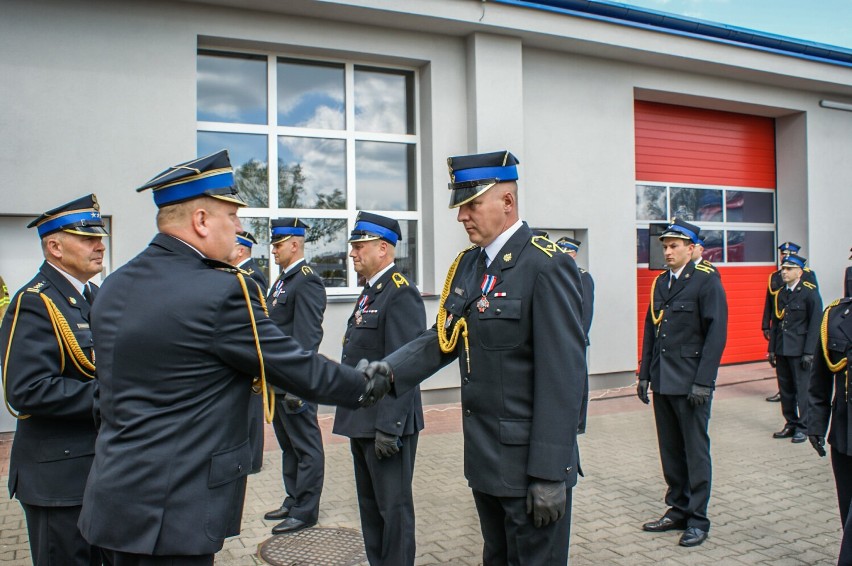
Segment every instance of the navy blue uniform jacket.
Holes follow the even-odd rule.
[[[768,351],[780,355],[796,357],[806,354],[813,354],[819,337],[822,308],[822,302],[819,292],[813,284],[800,280],[796,287],[791,293],[787,293],[786,288],[782,288],[777,298],[778,309],[783,315],[781,319],[776,318],[771,329]]]
[[[263,313],[257,288],[249,279],[250,311],[234,269],[214,268],[226,265],[206,260],[188,246],[168,235],[158,234],[147,249],[106,279],[92,311],[92,327],[98,348],[99,409],[102,420],[96,444],[96,454],[85,493],[79,525],[84,538],[94,545],[131,553],[191,555],[211,554],[221,549],[225,537],[239,534],[246,482],[251,466],[247,413],[252,377],[261,373],[250,314],[254,317],[268,380],[307,399],[355,407],[364,389],[363,374],[306,351]]]
[[[359,317],[357,303],[348,321],[343,346],[342,363],[353,366],[361,359],[372,361],[381,359],[416,337],[426,329],[426,318],[424,304],[417,288],[408,284],[394,266],[386,272],[366,292],[367,300],[365,308]],[[410,435],[423,429],[424,421],[419,386],[398,397],[388,396],[371,408],[353,411],[345,408],[338,408],[332,432],[352,438],[374,438],[376,429],[386,433],[398,436]]]
[[[642,358],[640,368],[640,380],[649,380],[653,391],[668,395],[688,395],[693,384],[714,388],[721,357],[726,343],[727,331],[727,302],[721,279],[707,267],[697,268],[693,262],[689,261],[672,287],[668,288],[669,271],[664,271],[657,277],[653,299],[645,318]],[[651,306],[656,316],[662,316],[658,329],[652,319]]]
[[[531,478],[565,482],[568,487],[575,485],[579,459],[576,438],[585,381],[585,339],[582,323],[582,290],[579,270],[571,257],[545,238],[535,238],[546,251],[534,245],[532,232],[525,222],[495,257],[486,273],[497,276],[497,284],[487,296],[489,305],[481,313],[475,305],[481,296],[481,282],[476,275],[478,247],[464,254],[455,273],[445,305],[455,321],[463,315],[467,320],[470,350],[470,374],[463,340],[460,336],[455,351],[445,354],[440,351],[436,326],[386,358],[393,368],[396,394],[401,395],[457,358],[460,368],[464,440],[465,475],[472,489],[500,497],[525,497]]]
[[[0,354],[3,363],[6,400],[14,410],[31,417],[18,421],[10,458],[9,493],[25,503],[40,506],[78,506],[82,504],[83,492],[93,457],[96,434],[93,406],[97,382],[76,365],[66,349],[60,346],[45,304],[40,295],[50,298],[67,322],[86,358],[92,362],[92,333],[89,327],[90,305],[66,278],[53,267],[44,262],[35,277],[14,295],[0,330]],[[7,357],[7,351],[13,324],[15,328]],[[91,285],[93,296],[97,294],[97,286]]]

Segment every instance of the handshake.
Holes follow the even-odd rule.
[[[366,381],[364,393],[360,396],[358,401],[361,407],[365,408],[373,406],[389,392],[392,386],[393,380],[393,375],[391,366],[387,362],[381,361],[377,361],[369,362],[365,359],[361,359],[355,367],[356,370],[360,371],[364,374]]]

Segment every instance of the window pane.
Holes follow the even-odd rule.
[[[413,220],[399,220],[402,236],[396,246],[395,257],[395,263],[400,272],[408,279],[410,285],[416,285],[418,281],[417,264],[417,222]]]
[[[705,247],[702,257],[712,263],[720,263],[724,261],[724,235],[722,230],[701,231],[704,239]]]
[[[650,254],[649,245],[649,228],[638,228],[636,231],[636,239],[637,261],[638,264],[649,263]]]
[[[644,185],[636,185],[636,220],[667,220],[666,207],[666,191],[665,187]]]
[[[269,218],[252,217],[241,217],[240,221],[244,231],[248,231],[254,236],[259,244],[252,246],[252,257],[256,260],[268,281],[270,280],[270,222]]]
[[[312,265],[322,279],[326,287],[348,287],[347,277],[348,239],[346,219],[318,219],[304,218],[303,221],[310,227],[306,233],[305,256],[308,263]]]
[[[361,210],[414,210],[416,205],[415,184],[415,154],[413,145],[394,143],[358,141],[356,145],[356,154],[355,159],[357,196],[356,207]]]
[[[738,231],[728,230],[727,235],[727,262],[762,262],[771,263],[775,261],[774,232],[770,231]]]
[[[354,76],[355,92],[355,129],[359,131],[405,134],[413,134],[413,74],[406,72],[399,72],[362,68],[356,68]]]
[[[279,137],[279,177],[278,182],[279,208],[300,208],[345,209],[346,202],[345,141],[319,138]]]
[[[211,154],[224,148],[228,149],[231,163],[234,168],[236,184],[241,198],[251,207],[268,207],[268,162],[266,137],[262,135],[207,132],[198,132],[197,138],[198,154],[202,156]]]
[[[332,129],[345,129],[344,78],[344,65],[312,63],[289,60],[279,60],[277,81],[278,89],[278,125],[285,126]]]
[[[260,57],[199,53],[197,63],[197,120],[202,121],[235,122],[240,123],[263,124],[267,123],[267,65],[265,57]]]
[[[726,193],[727,222],[772,223],[774,220],[774,202],[772,193],[764,192],[738,191],[729,190]]]
[[[678,218],[688,221],[722,221],[722,190],[671,187],[671,218]]]

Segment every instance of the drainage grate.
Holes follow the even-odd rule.
[[[259,545],[258,555],[269,564],[276,566],[354,566],[366,562],[363,539],[360,531],[342,528],[326,528],[314,527],[294,533],[274,536]]]

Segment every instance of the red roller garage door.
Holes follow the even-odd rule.
[[[635,101],[635,154],[637,183],[684,184],[726,188],[744,187],[775,190],[775,142],[774,121],[770,118],[640,101]],[[744,266],[733,263],[718,266],[726,291],[729,309],[728,342],[721,363],[736,363],[766,359],[766,344],[760,328],[767,278],[776,268],[772,264],[755,265]],[[645,314],[648,307],[651,282],[659,272],[640,266],[637,270],[639,349],[640,356]]]

